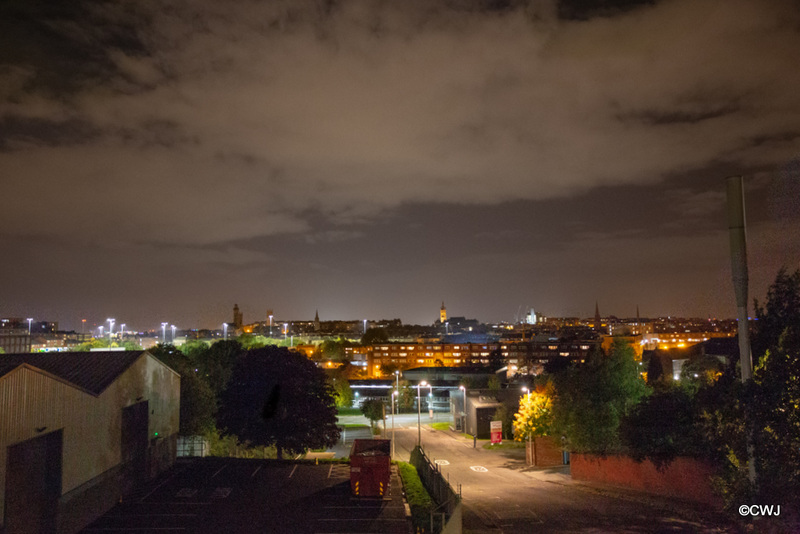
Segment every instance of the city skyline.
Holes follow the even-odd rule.
[[[488,322],[513,321],[520,309],[532,308],[552,316],[593,317],[596,301],[603,316],[680,316],[735,317],[725,205],[725,177],[745,176],[751,301],[762,300],[780,268],[800,268],[800,105],[794,88],[800,85],[800,8],[785,0],[542,1],[266,2],[200,0],[176,4],[77,1],[68,5],[10,3],[0,8],[0,118],[0,165],[5,203],[0,213],[0,316],[54,320],[79,332],[82,318],[99,323],[112,316],[141,328],[157,328],[164,319],[183,328],[215,327],[238,302],[246,321],[264,320],[268,308],[283,317],[398,318],[411,324],[432,324],[443,300],[451,314]]]

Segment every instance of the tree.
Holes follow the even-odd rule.
[[[557,428],[568,438],[574,451],[604,454],[619,450],[620,444],[618,429],[621,419],[647,392],[647,387],[640,375],[633,348],[625,340],[615,340],[606,356],[599,347],[592,351],[584,365],[567,369],[562,373],[554,376],[555,392],[553,403],[553,412]]]
[[[348,380],[340,376],[332,378],[332,384],[336,406],[340,408],[348,408],[352,406],[354,396]]]
[[[514,415],[514,436],[517,441],[526,441],[538,436],[547,436],[552,432],[553,426],[552,401],[552,385],[541,390],[532,391],[520,399],[518,412]]]
[[[361,403],[360,409],[363,415],[369,419],[371,429],[374,429],[374,423],[379,420],[382,420],[384,416],[384,406],[382,401],[378,399],[367,399]]]
[[[237,339],[237,340],[244,350],[249,350],[263,347],[267,345],[268,341],[266,337],[260,335],[246,334],[241,334]]]
[[[220,395],[227,385],[232,373],[236,360],[244,351],[240,343],[234,340],[221,340],[212,344],[208,351],[203,354],[201,359],[195,362],[199,372],[206,378],[209,384],[216,395]]]
[[[389,336],[387,331],[383,328],[373,328],[375,327],[367,329],[360,341],[361,345],[365,346],[383,343],[387,343],[389,340]]]
[[[775,280],[768,290],[765,306],[761,307],[756,299],[755,306],[756,320],[753,327],[752,350],[755,358],[762,358],[769,352],[775,352],[778,346],[800,348],[800,269],[789,275],[785,269],[781,269],[777,275]]]
[[[407,412],[413,412],[415,405],[417,392],[410,384],[407,380],[401,380],[399,383],[400,390],[398,400],[398,413]]]
[[[336,424],[336,409],[333,390],[324,372],[305,356],[287,349],[269,346],[247,352],[236,361],[230,381],[222,396],[219,425],[240,438],[258,445],[276,446],[278,459],[282,458],[284,451],[298,453],[307,448],[331,447],[339,438],[339,430]]]
[[[316,355],[318,359],[331,360],[335,362],[343,362],[347,361],[345,348],[351,346],[351,343],[345,339],[341,337],[337,339],[326,339],[316,348]]]
[[[180,419],[179,434],[184,435],[202,435],[215,430],[215,416],[217,409],[217,398],[209,384],[196,369],[190,359],[173,345],[169,344],[160,344],[149,350],[152,355],[181,375],[180,392]]]
[[[701,440],[695,424],[696,419],[694,402],[692,396],[692,389],[679,385],[674,384],[660,386],[652,395],[645,397],[624,416],[620,424],[620,434],[622,443],[627,449],[632,457],[638,461],[646,459],[651,460],[658,469],[664,469],[676,456],[699,456],[702,450]]]
[[[488,379],[487,383],[487,387],[492,394],[494,395],[498,394],[501,388],[501,384],[500,380],[497,375],[491,375]]]

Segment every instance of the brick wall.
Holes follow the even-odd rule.
[[[710,481],[713,471],[707,464],[691,458],[676,458],[662,473],[658,471],[650,461],[637,462],[629,457],[612,455],[604,457],[572,453],[571,458],[571,474],[574,479],[610,484],[649,493],[720,506],[722,501],[713,493]]]

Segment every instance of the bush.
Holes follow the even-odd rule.
[[[623,418],[620,425],[620,435],[623,446],[627,448],[632,458],[638,461],[649,459],[658,469],[663,470],[676,456],[698,456],[701,450],[700,440],[695,424],[695,411],[693,399],[686,390],[675,386],[659,390],[650,396],[646,397]]]
[[[397,464],[401,478],[402,478],[405,495],[411,509],[412,517],[412,521],[415,531],[420,532],[424,532],[430,528],[430,515],[433,508],[433,501],[423,485],[415,467],[409,463],[405,462],[398,462]]]

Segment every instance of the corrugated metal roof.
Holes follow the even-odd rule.
[[[23,364],[27,364],[58,377],[96,395],[101,393],[120,375],[143,355],[145,351],[95,351],[91,352],[71,352],[16,354],[0,354],[0,378]]]

